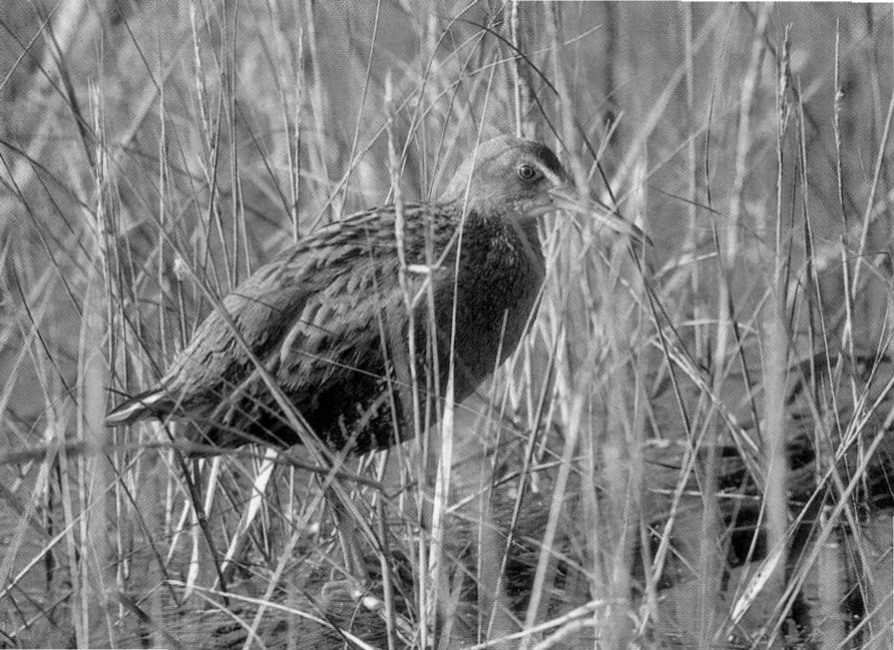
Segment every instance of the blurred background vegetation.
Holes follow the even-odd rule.
[[[478,3],[66,1],[5,2],[0,9],[0,306],[0,455],[0,646],[230,645],[264,641],[267,647],[343,647],[336,626],[377,647],[468,646],[505,637],[502,647],[891,647],[892,576],[889,473],[891,233],[892,6],[886,4]],[[229,579],[264,602],[288,603],[292,613],[221,599],[215,569],[188,503],[197,499],[156,425],[109,433],[100,425],[107,406],[153,381],[210,309],[206,295],[223,295],[274,252],[324,222],[375,204],[433,198],[476,141],[506,131],[535,137],[555,146],[585,191],[643,227],[655,244],[638,257],[586,219],[554,216],[544,223],[550,273],[538,320],[518,355],[457,416],[458,482],[490,484],[473,515],[462,515],[459,497],[482,493],[465,485],[443,509],[456,517],[450,579],[423,590],[425,537],[406,502],[356,484],[375,521],[393,526],[396,551],[375,561],[403,587],[380,597],[383,609],[364,609],[334,595],[334,568],[312,473],[280,465],[271,482],[257,453],[209,462],[200,481],[217,553],[232,561]],[[380,470],[369,463],[352,468],[409,494],[426,481],[406,467]],[[251,494],[264,494],[259,513],[251,510]]]

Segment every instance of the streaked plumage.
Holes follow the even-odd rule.
[[[412,310],[408,309],[400,277],[395,205],[375,208],[323,227],[281,252],[228,295],[222,303],[249,347],[260,360],[316,435],[334,450],[350,444],[355,452],[385,448],[407,437],[412,416],[409,354],[410,310],[413,322],[417,381],[421,395],[443,394],[447,384],[455,301],[455,399],[461,402],[515,350],[537,299],[544,275],[544,262],[536,229],[536,217],[553,208],[552,192],[565,184],[567,177],[554,153],[541,143],[502,136],[483,144],[462,164],[438,203],[403,205],[403,245]],[[116,407],[106,418],[109,425],[127,424],[148,417],[190,417],[196,424],[188,435],[196,442],[231,448],[254,440],[287,447],[300,441],[225,318],[216,310],[208,316],[156,386]],[[433,318],[425,282],[432,282]],[[432,399],[427,403],[433,421],[438,404]],[[429,331],[430,322],[437,324],[432,337]]]

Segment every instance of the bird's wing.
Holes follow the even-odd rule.
[[[162,381],[154,388],[125,402],[109,414],[109,424],[126,424],[145,417],[213,409],[236,388],[254,382],[257,373],[247,349],[276,375],[280,383],[294,386],[316,374],[320,382],[340,364],[370,365],[363,355],[378,354],[383,335],[405,337],[407,309],[404,292],[397,280],[399,267],[394,207],[364,211],[322,228],[282,251],[224,298],[221,309],[214,309],[193,335],[188,346],[176,357]],[[433,220],[430,206],[406,205],[405,246],[407,264],[420,266],[431,255],[432,247],[427,244],[429,226],[451,230],[447,220]],[[409,293],[418,297],[426,275],[414,272],[409,275]],[[432,234],[435,240],[444,240],[444,231]]]
[[[390,284],[396,262],[394,252],[393,213],[381,209],[353,215],[340,222],[324,227],[283,251],[242,283],[222,301],[223,311],[215,309],[194,334],[188,347],[176,358],[161,384],[167,394],[176,397],[188,411],[191,402],[214,402],[233,387],[242,384],[253,371],[254,367],[246,347],[262,362],[279,365],[288,350],[306,350],[305,357],[317,353],[332,340],[334,334],[342,335],[369,322],[376,300],[375,285]]]
[[[344,444],[343,436],[350,430],[363,434],[356,442],[360,450],[377,447],[391,437],[391,419],[383,427],[382,410],[390,411],[391,388],[412,390],[412,362],[425,356],[425,349],[411,351],[409,335],[412,314],[417,322],[415,342],[425,341],[427,308],[424,287],[431,280],[435,289],[453,269],[423,270],[426,242],[422,232],[433,215],[428,207],[406,206],[412,225],[408,222],[404,235],[405,262],[413,268],[402,271],[393,219],[381,213],[375,229],[366,229],[362,221],[350,224],[327,241],[327,262],[305,272],[312,275],[313,290],[305,293],[302,301],[290,303],[274,345],[258,356],[285,395],[320,437],[339,448]],[[224,400],[218,399],[212,421],[222,422],[228,431],[237,431],[243,441],[247,432],[256,434],[259,439],[294,440],[291,427],[279,428],[284,421],[266,380],[253,364],[245,372],[235,373]],[[216,445],[230,434],[215,430]],[[430,246],[432,253],[443,247],[443,240]],[[287,284],[299,275],[289,272]],[[409,392],[400,397],[409,400]]]

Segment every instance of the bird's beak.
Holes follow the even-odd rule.
[[[590,199],[584,198],[569,191],[571,185],[565,185],[549,191],[554,208],[565,210],[594,218],[614,231],[628,236],[637,243],[641,245],[652,245],[652,241],[641,229],[631,222],[623,218],[618,212]]]

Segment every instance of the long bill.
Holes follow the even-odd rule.
[[[550,191],[553,201],[553,206],[558,209],[584,215],[595,219],[617,233],[625,235],[641,246],[653,244],[651,240],[638,226],[627,220],[616,210],[608,209],[596,201],[570,193],[563,189],[555,189]]]

